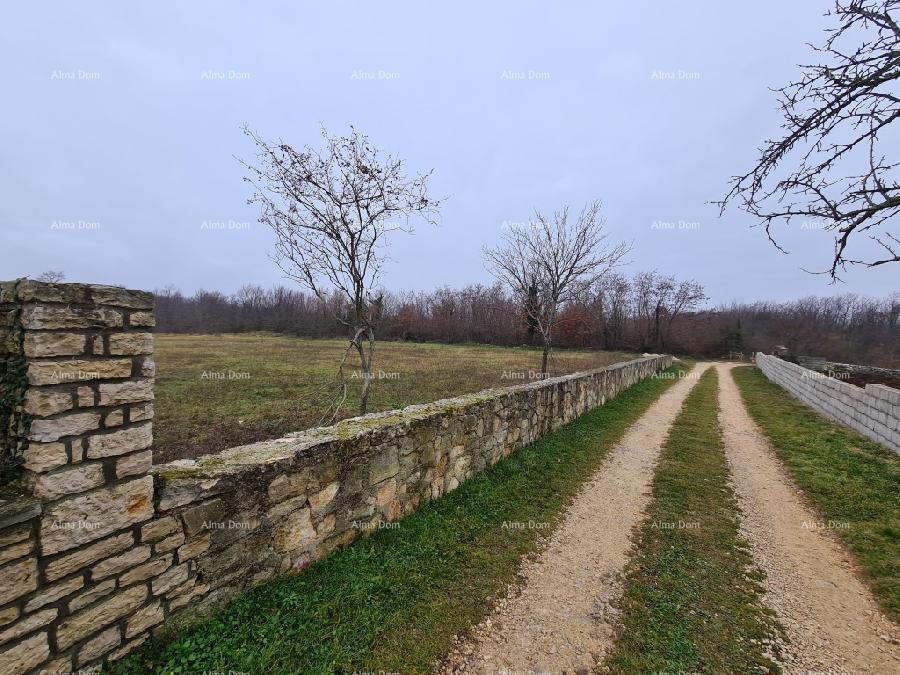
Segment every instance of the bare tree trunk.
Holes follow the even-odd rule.
[[[359,414],[363,415],[367,414],[368,400],[372,375],[372,370],[374,346],[374,335],[370,329],[366,333],[367,343],[367,349],[365,349],[361,340],[357,341],[357,349],[359,353],[362,371],[363,371],[363,381],[360,404],[360,409]]]
[[[661,336],[660,331],[660,307],[661,306],[657,305],[654,312],[653,335],[653,340],[655,351],[660,351]]]
[[[546,379],[548,375],[548,362],[551,349],[551,345],[549,343],[545,343],[542,355],[541,374],[541,379]]]

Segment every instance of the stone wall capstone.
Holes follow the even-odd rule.
[[[756,356],[757,365],[767,378],[784,388],[801,401],[823,415],[846,426],[900,454],[900,390],[880,384],[868,384],[864,389],[836,378],[759,352]]]
[[[98,285],[40,283],[24,280],[0,284],[0,337],[20,376],[0,382],[11,393],[1,451],[15,464],[17,478],[0,487],[0,669],[1,673],[70,672],[120,658],[166,627],[194,620],[255,584],[298,571],[330,552],[454,489],[472,475],[672,364],[672,357],[652,355],[602,369],[375,414],[163,466],[152,465],[153,381],[153,297],[148,293]]]

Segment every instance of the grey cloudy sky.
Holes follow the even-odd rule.
[[[69,279],[150,289],[172,284],[188,292],[201,288],[232,292],[244,283],[276,284],[281,278],[268,256],[274,237],[258,223],[235,155],[250,159],[253,149],[238,127],[245,122],[265,137],[278,137],[297,145],[318,142],[320,123],[339,133],[353,124],[383,149],[403,156],[411,169],[434,169],[433,192],[447,197],[439,227],[419,226],[414,236],[396,238],[384,282],[389,289],[421,289],[489,281],[479,249],[496,242],[504,223],[526,221],[533,207],[547,210],[600,197],[612,236],[635,241],[630,270],[655,269],[701,280],[713,301],[778,299],[847,291],[881,295],[900,288],[900,265],[850,272],[837,288],[800,268],[822,269],[830,259],[831,236],[817,229],[786,231],[783,242],[793,255],[778,254],[746,215],[734,209],[721,218],[709,201],[723,196],[728,177],[748,168],[760,143],[781,123],[769,87],[784,84],[797,73],[795,64],[810,60],[806,42],[820,43],[830,2],[767,0],[750,3],[700,2],[544,3],[531,2],[243,3],[17,3],[7,7],[0,28],[3,79],[0,226],[0,278],[34,275],[48,269],[64,269]],[[225,229],[203,228],[203,222],[225,223]]]

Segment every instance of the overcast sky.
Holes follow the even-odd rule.
[[[6,7],[0,29],[3,79],[0,232],[0,279],[64,269],[67,279],[151,289],[171,284],[187,292],[202,288],[232,292],[245,283],[272,284],[282,281],[270,258],[274,235],[257,221],[236,156],[251,158],[254,150],[239,128],[245,122],[262,135],[299,145],[319,143],[320,124],[339,134],[353,124],[382,149],[401,155],[412,170],[434,169],[432,193],[447,197],[438,227],[424,226],[394,240],[384,285],[393,289],[422,289],[491,281],[481,259],[481,245],[495,243],[505,223],[527,221],[533,208],[548,210],[600,198],[612,237],[635,241],[630,271],[655,269],[704,282],[712,301],[784,299],[846,291],[883,295],[900,288],[900,264],[850,272],[837,288],[800,268],[822,269],[830,261],[831,236],[816,228],[783,233],[789,257],[772,248],[747,215],[734,209],[721,218],[710,201],[723,196],[729,176],[749,168],[757,148],[781,124],[770,87],[784,85],[810,57],[806,42],[820,43],[830,2],[610,2],[548,7],[548,3],[482,2],[296,3],[15,3]]]

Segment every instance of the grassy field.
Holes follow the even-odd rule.
[[[637,542],[638,555],[629,563],[623,602],[623,629],[608,662],[611,672],[776,672],[776,665],[763,653],[763,642],[775,636],[776,625],[761,603],[762,590],[760,574],[753,569],[751,555],[738,530],[739,508],[729,481],[729,472],[718,417],[717,374],[713,367],[706,372],[690,394],[672,428],[661,455],[652,488],[653,498]]]
[[[397,529],[382,529],[313,565],[298,576],[261,586],[244,595],[210,621],[190,629],[169,644],[152,643],[124,661],[110,666],[112,673],[190,673],[231,671],[261,673],[432,672],[436,661],[450,649],[453,635],[477,623],[490,611],[492,600],[515,580],[521,557],[535,550],[542,537],[551,535],[569,501],[627,429],[676,379],[652,378],[639,383],[550,436],[524,448],[467,481],[455,491],[400,520]],[[550,528],[503,528],[507,521],[549,522]]]
[[[818,415],[768,379],[756,368],[735,368],[733,374],[749,412],[768,438],[777,453],[814,508],[821,514],[823,522],[836,524],[834,530],[854,554],[873,592],[887,615],[895,621],[900,621],[900,458],[894,453],[842,426]]]
[[[334,379],[346,342],[341,340],[313,340],[266,334],[183,335],[157,334],[154,341],[157,370],[154,435],[156,463],[214,452],[237,445],[275,437],[321,424],[325,410],[338,394]],[[540,350],[528,348],[386,342],[376,344],[375,375],[369,402],[369,412],[389,410],[497,386],[506,386],[531,381],[540,364]],[[553,354],[551,375],[571,373],[634,358],[630,355],[616,352],[558,350]],[[351,390],[341,418],[357,415],[362,379],[352,379]]]

